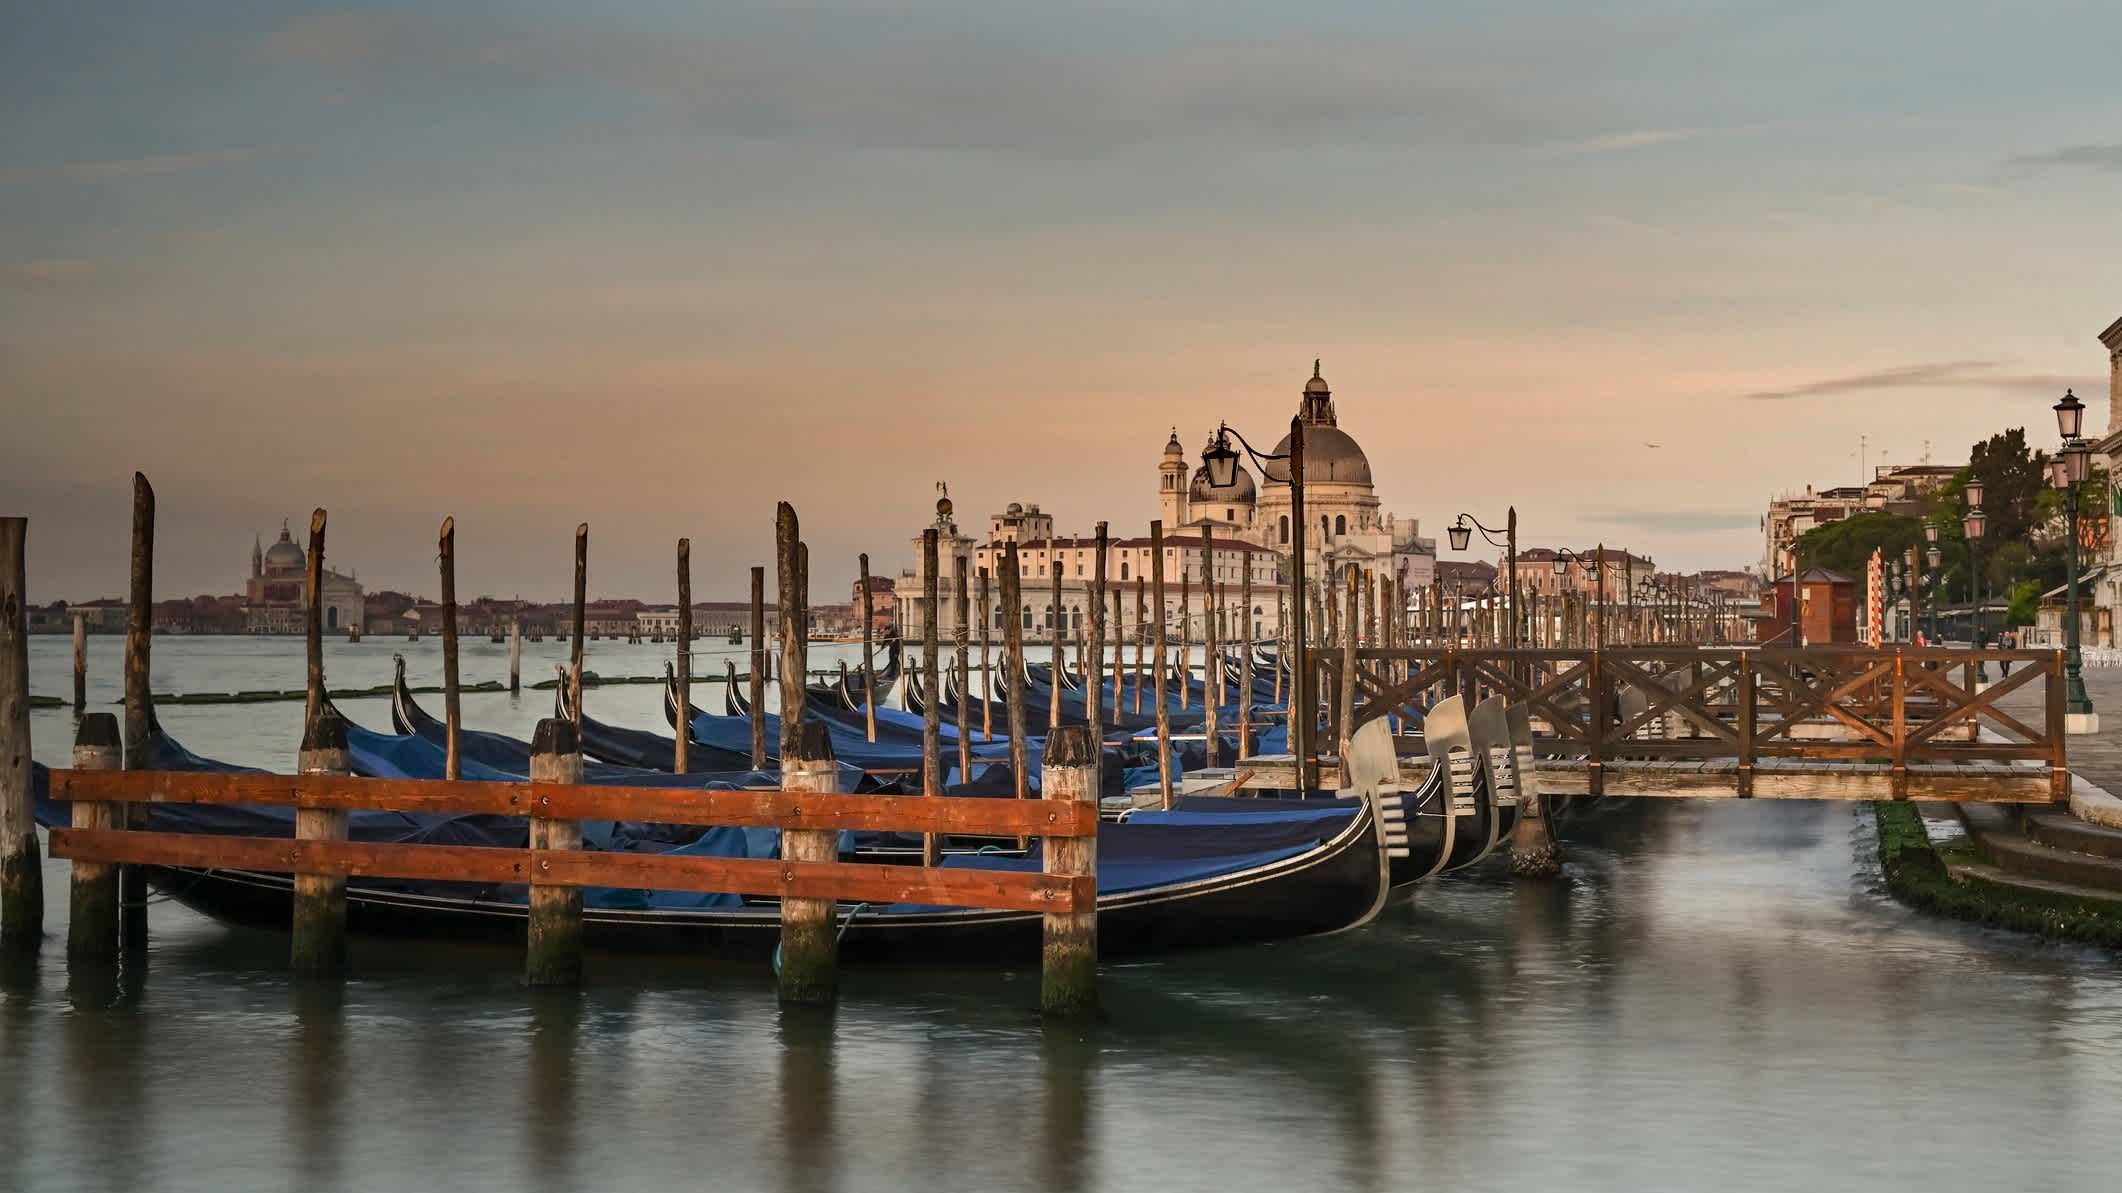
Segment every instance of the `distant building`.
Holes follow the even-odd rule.
[[[2096,531],[2098,540],[2083,579],[2089,585],[2093,602],[2092,625],[2082,645],[2117,646],[2117,610],[2122,608],[2122,545],[2118,545],[2115,520],[2122,511],[2122,489],[2116,482],[2122,479],[2122,319],[2118,319],[2099,334],[2099,340],[2108,353],[2110,366],[2110,405],[2105,435],[2098,434],[2098,424],[2088,419],[2087,438],[2094,438],[2094,463],[2108,469],[2110,497],[2103,510],[2080,510],[2083,517],[2094,522],[2092,527],[2081,526],[2081,544],[2089,531]],[[2059,604],[2058,626],[2062,617]]]
[[[1924,513],[1930,495],[1957,475],[1963,466],[1925,464],[1875,466],[1873,479],[1864,485],[1829,488],[1817,492],[1809,485],[1803,495],[1788,495],[1772,499],[1760,525],[1765,538],[1760,573],[1765,576],[1787,568],[1789,547],[1798,538],[1816,528],[1866,512],[1882,511],[1913,516]]]
[[[307,557],[284,523],[277,541],[267,549],[255,541],[250,571],[243,597],[244,631],[253,634],[298,634],[306,632]],[[325,568],[321,574],[320,588],[323,630],[328,633],[365,629],[365,607],[361,585],[352,577]]]
[[[104,598],[67,606],[66,611],[70,624],[72,619],[77,617],[82,620],[88,633],[124,633],[127,627],[128,606],[126,601],[114,598]]]

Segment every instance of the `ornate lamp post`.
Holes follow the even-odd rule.
[[[1513,650],[1519,646],[1521,633],[1518,577],[1517,516],[1514,505],[1507,508],[1506,526],[1501,530],[1488,527],[1467,513],[1461,512],[1454,524],[1446,529],[1453,551],[1466,551],[1472,535],[1477,529],[1490,545],[1506,549],[1509,593],[1508,600],[1509,612],[1507,646]],[[1494,537],[1499,533],[1505,536],[1501,541]]]
[[[2080,608],[2079,513],[2080,494],[2090,472],[2090,446],[2081,436],[2084,404],[2068,388],[2065,397],[2054,406],[2063,443],[2053,467],[2053,479],[2065,492],[2067,521],[2067,569],[2065,628],[2066,672],[2066,733],[2086,734],[2098,731],[2097,715],[2085,690],[2082,677]]]
[[[1978,545],[1986,530],[1986,517],[1982,508],[1985,487],[1981,481],[1971,479],[1965,488],[1967,507],[1963,515],[1963,530],[1967,541],[1969,557],[1969,587],[1974,606],[1974,616],[1971,647],[1979,652],[1985,644],[1983,603],[1981,593]],[[1986,668],[1979,655],[1976,660],[1975,681],[1978,686],[1987,683]]]
[[[1939,630],[1937,618],[1937,606],[1943,585],[1942,554],[1939,544],[1940,529],[1936,522],[1927,520],[1924,527],[1926,546],[1923,557],[1932,577],[1928,606],[1929,639],[1934,646],[1939,640]]]
[[[1267,463],[1287,460],[1291,499],[1291,563],[1290,640],[1296,653],[1291,672],[1288,724],[1290,748],[1295,758],[1299,792],[1310,789],[1313,774],[1309,759],[1315,707],[1311,697],[1306,630],[1306,520],[1304,508],[1304,424],[1302,415],[1291,418],[1288,453],[1267,455],[1256,450],[1242,435],[1226,424],[1220,425],[1213,447],[1203,455],[1212,488],[1229,488],[1235,484],[1238,456],[1229,443],[1234,437],[1267,476]]]

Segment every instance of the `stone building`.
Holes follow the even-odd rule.
[[[1876,465],[1872,479],[1864,485],[1834,487],[1816,491],[1809,485],[1803,494],[1789,494],[1772,499],[1760,525],[1765,539],[1759,573],[1766,577],[1787,569],[1789,545],[1812,529],[1874,510],[1917,516],[1926,510],[1930,494],[1951,480],[1963,466],[1925,463],[1910,465]]]
[[[2094,439],[2094,465],[2107,468],[2109,479],[2109,496],[2105,512],[2109,522],[2095,558],[2085,577],[2090,583],[2093,607],[2090,624],[2082,623],[2083,645],[2117,646],[2117,610],[2122,608],[2122,549],[2114,522],[2122,510],[2122,487],[2116,483],[2122,476],[2122,319],[2118,319],[2100,333],[2099,340],[2108,353],[2110,370],[2109,413],[2104,433],[2088,418],[2085,435]],[[2062,614],[2057,612],[2059,628]]]
[[[293,539],[285,522],[276,542],[269,548],[255,540],[250,573],[243,595],[244,630],[253,634],[301,634],[306,630],[307,554]],[[325,633],[364,629],[364,596],[356,578],[327,569],[321,575],[322,620]]]

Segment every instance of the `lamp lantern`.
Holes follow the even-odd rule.
[[[2077,439],[2081,436],[2084,405],[2074,394],[2073,390],[2067,389],[2064,398],[2053,407],[2056,415],[2061,438],[2068,441]]]

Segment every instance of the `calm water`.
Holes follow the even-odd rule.
[[[0,971],[0,1190],[1325,1189],[2096,1189],[2122,1173],[2122,968],[2113,957],[1917,917],[1876,893],[1867,813],[1835,804],[1667,802],[1565,821],[1570,880],[1522,889],[1495,872],[1448,880],[1349,937],[1106,968],[1110,1022],[1082,1030],[1038,1023],[1035,970],[850,970],[836,1014],[783,1014],[760,967],[595,957],[584,993],[535,996],[517,983],[518,952],[357,941],[344,986],[293,985],[278,969],[285,937],[225,929],[166,903],[153,909],[154,948],[144,968],[115,980],[69,974],[63,955],[64,867],[47,868],[53,937],[40,961]],[[168,689],[295,685],[298,645],[224,641],[156,645]],[[170,709],[164,719],[194,749],[240,761],[285,765],[298,706]],[[465,700],[473,725],[520,732],[548,705],[543,693]],[[334,683],[387,676],[389,645],[334,648]],[[595,693],[613,720],[658,724],[653,688]],[[656,650],[591,650],[607,673],[645,673]],[[67,716],[38,714],[39,757],[63,754]],[[65,662],[37,656],[37,690],[63,692]],[[347,710],[380,727],[381,707]]]

